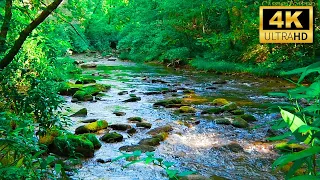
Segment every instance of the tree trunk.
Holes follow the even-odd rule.
[[[1,28],[0,35],[0,53],[5,52],[6,48],[5,46],[6,42],[6,40],[12,17],[12,0],[6,0],[5,13],[4,20]]]
[[[9,65],[14,59],[14,58],[21,48],[23,44],[32,31],[46,19],[61,3],[64,0],[56,0],[50,4],[46,9],[42,11],[40,15],[25,28],[20,34],[18,38],[15,42],[13,46],[5,57],[0,62],[0,69],[3,69]]]

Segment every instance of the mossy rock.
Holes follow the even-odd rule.
[[[224,112],[225,111],[221,108],[217,107],[218,108],[215,107],[213,108],[209,108],[202,111],[201,114],[219,114]]]
[[[129,94],[130,97],[137,97],[136,94]]]
[[[182,93],[189,94],[196,93],[194,92],[196,91],[187,89],[182,91],[184,92]]]
[[[137,124],[136,122],[136,127],[141,127],[149,129],[153,126],[152,125],[151,123],[143,122],[138,122]]]
[[[234,115],[243,115],[244,114],[244,110],[240,109],[237,109],[230,112],[230,113]],[[243,117],[243,119],[244,119],[244,118]]]
[[[85,136],[87,139],[93,143],[94,149],[98,149],[102,147],[100,146],[102,146],[100,142],[96,136],[95,134],[89,134],[91,133],[87,134],[82,135]]]
[[[130,146],[123,146],[119,148],[120,151],[131,152],[133,152],[139,150],[144,153],[146,152],[150,152],[155,151],[155,148],[153,146],[143,145],[134,145]]]
[[[179,108],[176,112],[181,113],[195,113],[196,111],[196,109],[192,107],[188,106],[183,106]]]
[[[131,117],[127,119],[129,120],[127,121],[134,122],[142,122],[143,119],[140,117]]]
[[[131,126],[127,124],[113,124],[108,127],[110,127],[114,130],[125,131],[132,128],[131,127]]]
[[[275,144],[275,149],[277,149],[281,151],[288,152],[298,152],[306,149],[306,147],[300,144],[296,144],[296,143],[289,144],[286,142],[281,142],[283,143],[279,143]]]
[[[214,99],[212,103],[213,105],[222,106],[229,104],[230,102],[223,98],[216,98],[218,99]]]
[[[98,120],[98,121],[86,124],[87,125],[83,125],[77,128],[76,127],[75,134],[79,134],[90,133],[96,132],[100,130],[105,129],[109,126],[108,125],[107,121],[103,120]]]
[[[128,129],[127,132],[127,133],[131,135],[136,133],[138,131],[134,128],[130,128],[132,129]]]
[[[157,135],[164,132],[169,132],[173,130],[172,126],[170,125],[167,125],[159,127],[153,129],[146,133],[152,135]]]
[[[59,90],[59,94],[62,95],[69,96],[73,96],[76,92],[76,91],[80,90],[83,86],[83,85],[74,84],[69,82],[66,82],[66,84],[65,82]]]
[[[124,102],[136,102],[141,100],[141,97],[130,97],[130,98],[123,101]]]
[[[120,142],[123,140],[123,136],[122,135],[115,132],[111,132],[113,133],[107,133],[101,137],[101,140],[107,143],[111,143]]]
[[[93,157],[94,155],[94,147],[93,143],[84,136],[78,135],[63,135],[65,136],[60,136],[55,138],[52,145],[49,148],[52,152],[58,155],[66,157],[79,157],[77,156],[84,157]]]
[[[199,96],[195,94],[188,94],[187,96],[183,98],[182,104],[186,104],[188,105],[193,104],[198,105],[203,104],[209,102],[209,99],[208,99],[204,97]]]
[[[73,96],[73,98],[76,98],[80,101],[90,101],[94,98],[92,97],[95,96],[99,94],[101,92],[105,92],[111,88],[111,86],[110,85],[106,85],[96,84],[94,85],[86,86],[77,91]]]
[[[83,117],[87,116],[87,112],[88,113],[86,108],[83,108],[79,110],[75,113],[70,116],[71,117]]]
[[[160,139],[160,141],[164,141],[168,136],[168,133],[167,132],[164,132],[160,133],[151,137],[156,138]]]
[[[87,84],[96,83],[96,80],[91,78],[83,78],[78,80],[74,83],[77,84]]]
[[[240,116],[240,117],[248,122],[253,122],[258,120],[252,115],[248,114],[244,114]]]
[[[113,112],[113,114],[115,114],[117,116],[125,116],[127,114],[124,112]]]
[[[161,139],[157,138],[145,138],[147,139],[143,139],[138,143],[141,145],[156,146],[160,145],[160,143]]]
[[[219,124],[230,125],[231,123],[230,119],[226,118],[219,118],[214,120],[216,124]]]
[[[235,104],[237,103],[232,102],[231,103],[227,103],[229,104],[223,106],[222,109],[225,111],[232,111],[238,109],[237,105]]]
[[[119,95],[124,95],[130,93],[127,91],[122,91],[117,94]]]
[[[242,128],[247,128],[249,126],[248,122],[243,119],[240,117],[234,117],[233,119],[232,117],[231,125],[235,127]]]
[[[152,106],[158,106],[169,107],[170,105],[177,104],[182,104],[182,99],[176,98],[172,99],[168,99],[159,101],[153,104],[155,105]]]
[[[55,138],[61,135],[61,133],[58,129],[52,128],[54,129],[47,130],[46,134],[42,136],[39,136],[39,142],[40,144],[44,144],[48,146],[48,145],[52,144]]]

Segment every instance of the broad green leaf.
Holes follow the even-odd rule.
[[[290,75],[303,73],[306,69],[306,67],[302,67],[304,68],[298,68],[290,71],[284,72],[280,75]]]
[[[306,136],[301,135],[297,130],[299,130],[297,129],[303,125],[307,125],[307,124],[303,122],[300,118],[293,114],[289,112],[282,109],[281,110],[281,114],[284,121],[288,124],[289,128],[293,134],[294,134],[296,138],[301,139],[305,144],[309,144],[311,142],[312,138],[311,134],[310,133]]]
[[[126,168],[133,164],[137,164],[136,163],[144,161],[144,159],[139,159],[141,160],[134,160],[124,166]]]
[[[145,159],[145,163],[148,164],[154,161],[155,160],[157,159],[152,157],[148,157],[146,158]]]
[[[165,166],[168,168],[169,168],[175,164],[172,162],[164,161],[163,164]]]
[[[291,180],[319,180],[320,178],[320,176],[306,175],[301,175],[303,176],[299,176],[291,178],[289,179]]]
[[[53,156],[49,156],[46,158],[47,164],[48,164],[52,163],[55,159],[55,157]]]
[[[292,134],[291,132],[286,132],[285,134],[277,136],[267,138],[267,140],[274,141],[282,140],[287,138],[293,135]]]
[[[295,161],[291,167],[286,175],[286,177],[287,179],[293,176],[298,169],[302,166],[305,161],[305,159],[298,159],[300,160]]]
[[[55,164],[55,170],[58,175],[60,173],[62,168],[61,164]]]
[[[316,131],[320,131],[320,128],[310,126],[306,125],[302,125],[299,129],[299,131],[297,132],[304,133],[305,133],[312,130]]]
[[[176,176],[178,172],[178,170],[174,170],[166,169],[166,172],[170,179],[171,178],[172,178]]]
[[[300,80],[299,78],[298,83],[301,83],[307,75],[308,75],[314,72],[320,72],[320,62],[316,62],[316,63],[309,65],[305,70],[300,77]]]
[[[307,107],[302,110],[304,112],[314,112],[318,110],[320,110],[320,105],[314,104],[312,105]]]
[[[153,152],[146,152],[145,154],[149,157],[153,157],[155,153]]]
[[[194,171],[184,171],[178,174],[179,177],[183,177],[197,173]]]
[[[137,157],[141,156],[142,153],[141,150],[137,150],[133,152],[133,155]]]
[[[320,152],[320,147],[316,146],[314,146],[302,151],[286,155],[280,157],[273,163],[273,167],[286,165],[287,163],[301,159],[311,156]]]

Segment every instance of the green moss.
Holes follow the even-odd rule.
[[[231,111],[232,114],[235,115],[243,115],[244,114],[244,110],[238,109],[236,110]],[[244,119],[244,118],[243,117],[243,119]]]
[[[152,124],[145,122],[140,122],[136,123],[137,128],[138,127],[141,127],[150,129],[152,126]]]
[[[113,124],[109,126],[111,127],[111,128],[115,130],[125,131],[132,128],[131,127],[131,126],[127,124]]]
[[[84,136],[72,135],[66,135],[64,136],[60,136],[56,138],[55,139],[51,147],[51,151],[56,154],[62,156],[70,156],[74,157],[78,156],[85,157],[93,157],[94,153],[94,146],[92,142],[85,137]]]
[[[101,137],[101,140],[105,142],[110,143],[121,142],[123,140],[123,136],[122,135],[115,132],[111,132],[113,133],[107,133]]]
[[[93,99],[93,96],[95,96],[99,94],[100,92],[104,92],[110,89],[112,87],[108,85],[94,84],[96,85],[86,86],[77,91],[76,92],[73,96],[73,98],[76,98],[80,101],[89,101]]]
[[[229,104],[223,106],[222,109],[225,111],[232,111],[238,109],[237,105],[235,104],[237,103],[232,102],[231,103],[227,103]]]
[[[85,84],[96,83],[96,80],[92,78],[82,78],[78,80],[74,83],[77,84]]]
[[[108,127],[108,125],[107,121],[103,120],[98,120],[98,121],[86,124],[87,125],[83,125],[77,128],[76,127],[75,134],[82,134],[87,133],[96,132],[100,130],[104,129]]]
[[[68,82],[66,82],[66,84],[65,82],[59,90],[59,94],[62,95],[68,96],[72,96],[79,90],[83,87],[83,85],[75,84]]]
[[[221,108],[209,108],[204,110],[200,113],[203,114],[218,114],[223,112],[225,111]]]
[[[155,146],[160,145],[160,143],[161,139],[157,138],[145,138],[147,139],[142,139],[139,143],[140,145]]]
[[[134,122],[142,122],[143,119],[140,117],[131,117],[127,119],[129,120],[127,121]]]
[[[72,117],[83,117],[87,116],[87,109],[85,108],[83,108],[79,110],[75,113],[70,116]]]
[[[166,132],[162,132],[160,133],[151,137],[156,138],[160,139],[160,141],[164,141],[168,136],[168,133]]]
[[[212,103],[214,105],[222,106],[225,105],[229,104],[229,103],[226,99],[222,98],[216,98],[218,99],[214,99]]]
[[[164,132],[169,132],[173,130],[172,126],[170,125],[166,125],[164,126],[158,127],[149,131],[148,134],[152,135],[156,135]]]
[[[179,108],[176,112],[181,113],[195,113],[196,111],[196,109],[192,107],[188,106],[183,106]]]
[[[231,125],[235,127],[242,128],[247,128],[249,126],[248,122],[243,119],[240,117],[234,117],[231,122]]]
[[[240,116],[240,117],[248,122],[253,122],[258,120],[252,115],[248,114],[244,114]]]
[[[231,123],[231,121],[229,119],[225,118],[220,118],[213,120],[217,123],[215,124],[219,124],[230,125]]]
[[[172,99],[168,99],[159,101],[155,103],[154,102],[154,106],[161,106],[168,107],[169,105],[176,104],[182,104],[182,99],[176,98]]]
[[[82,136],[84,136],[90,141],[91,141],[94,147],[94,149],[98,149],[102,146],[100,142],[96,136],[95,134],[85,134]]]
[[[306,147],[302,145],[293,143],[291,144],[286,143],[288,142],[281,142],[283,143],[279,143],[275,144],[275,148],[281,151],[292,152],[298,152],[306,149]]]

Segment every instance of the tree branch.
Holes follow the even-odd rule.
[[[23,44],[32,31],[46,19],[62,2],[64,0],[56,0],[50,4],[46,9],[42,11],[40,15],[33,21],[23,30],[20,33],[19,37],[15,42],[13,46],[5,57],[0,62],[0,69],[3,69],[9,65],[14,59],[14,58],[21,48]]]
[[[5,13],[4,21],[3,22],[0,33],[0,53],[5,51],[6,48],[5,47],[6,40],[12,17],[12,0],[6,0]]]

